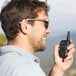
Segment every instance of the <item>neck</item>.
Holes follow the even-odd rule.
[[[23,38],[18,38],[20,37],[16,38],[12,40],[8,41],[8,45],[12,45],[17,46],[23,49],[28,51],[29,52],[33,54],[34,52],[34,50],[28,42],[28,40]]]

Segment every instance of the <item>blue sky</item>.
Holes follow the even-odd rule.
[[[76,18],[76,0],[47,0],[48,2],[48,4],[50,7],[49,15],[50,23],[49,23],[51,31],[52,31],[52,35],[59,33],[58,34],[64,33],[68,30],[72,31],[73,33],[73,31],[76,32],[76,20],[75,22]],[[2,6],[3,6],[5,1],[10,1],[8,0],[0,0],[0,10]],[[1,28],[0,31],[1,33]],[[44,1],[46,0],[42,0]]]

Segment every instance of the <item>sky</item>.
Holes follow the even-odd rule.
[[[58,34],[65,33],[69,30],[73,32],[76,32],[76,20],[75,22],[76,18],[76,0],[47,0],[48,5],[50,6],[49,17],[49,26],[51,30],[52,35],[56,35],[55,34],[57,35],[58,32]],[[3,6],[5,1],[11,1],[9,0],[0,0],[0,11],[2,6]],[[0,32],[2,32],[1,28],[0,27]],[[43,1],[47,1],[45,0],[40,0]]]
[[[58,33],[58,34],[64,32],[62,33],[66,33],[67,30],[69,30],[73,32],[76,32],[76,20],[75,22],[76,18],[76,0],[48,0],[48,4],[49,3],[51,8],[49,16],[50,16],[51,21],[50,22],[50,26],[53,33]],[[63,32],[61,32],[61,31],[62,31]]]

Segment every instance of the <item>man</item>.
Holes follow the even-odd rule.
[[[4,31],[6,35],[8,41],[7,46],[4,46],[0,48],[0,76],[46,76],[42,69],[41,68],[39,64],[39,60],[35,55],[34,57],[34,53],[38,51],[42,51],[46,48],[45,44],[46,44],[45,40],[47,35],[50,33],[50,30],[48,26],[48,12],[49,8],[45,2],[43,2],[36,0],[11,0],[6,6],[5,5],[1,11],[1,24]],[[74,45],[71,40],[71,43],[68,47],[69,52],[67,57],[64,60],[64,62],[62,62],[62,58],[60,58],[58,53],[59,47],[59,45],[56,45],[55,48],[54,53],[55,63],[50,73],[49,72],[49,76],[63,76],[65,71],[70,67],[73,61],[73,54],[75,50]]]

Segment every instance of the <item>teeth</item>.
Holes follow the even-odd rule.
[[[45,40],[47,38],[42,38]]]

